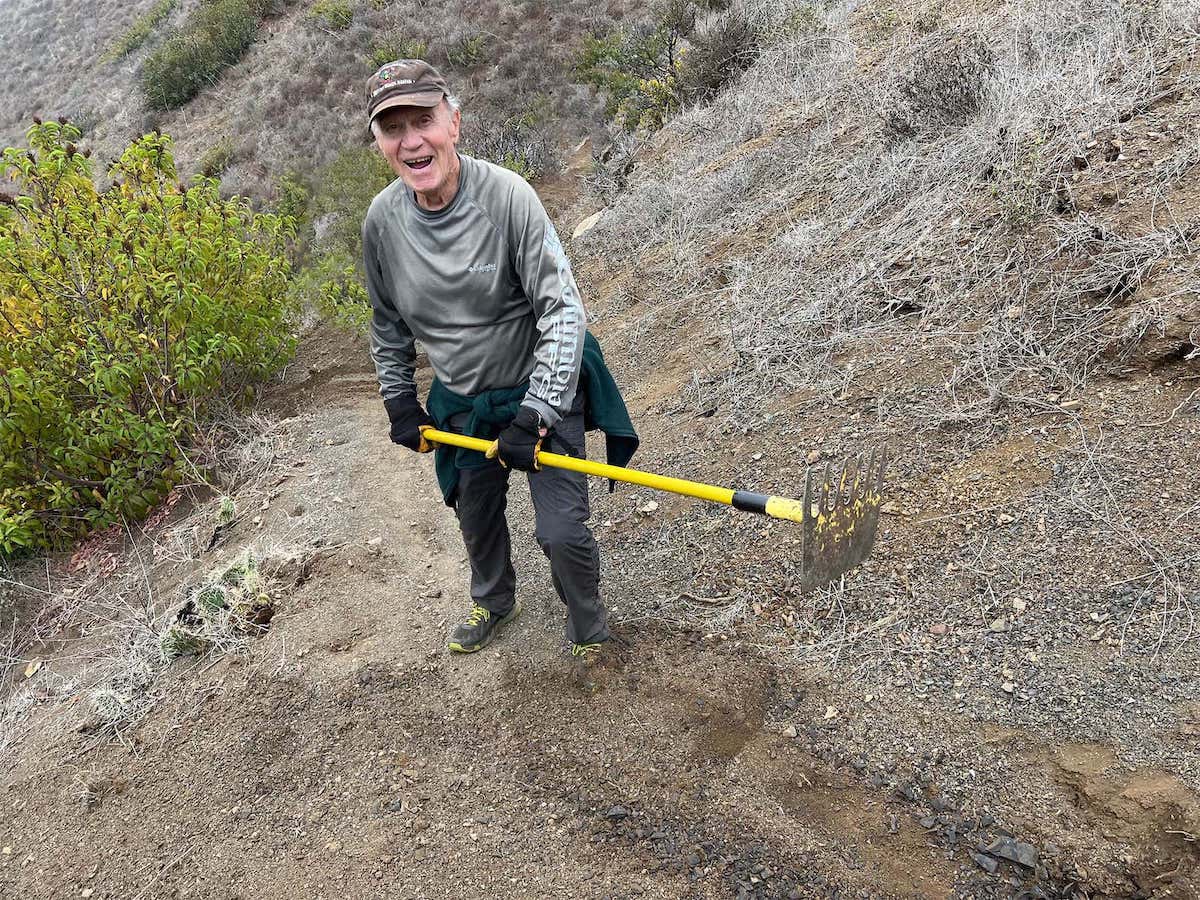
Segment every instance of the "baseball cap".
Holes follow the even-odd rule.
[[[435,107],[449,91],[444,78],[433,66],[423,60],[405,59],[387,63],[378,69],[367,81],[368,102],[367,107],[368,123],[385,110],[401,106]]]

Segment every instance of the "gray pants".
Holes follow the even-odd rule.
[[[565,470],[548,468],[528,474],[530,490],[536,518],[536,539],[550,562],[554,587],[568,610],[567,639],[580,644],[608,640],[607,614],[599,595],[599,550],[586,521],[590,515],[587,476]],[[515,601],[515,574],[511,560],[510,534],[505,516],[510,471],[497,463],[478,469],[461,470],[455,507],[471,568],[471,594],[473,601],[496,615],[506,615]],[[575,410],[556,426],[546,449],[569,454],[562,442],[581,453],[585,452],[584,416]]]

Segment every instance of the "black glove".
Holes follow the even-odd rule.
[[[384,400],[385,406],[391,424],[390,437],[393,442],[414,451],[424,453],[432,450],[433,446],[422,437],[420,429],[424,426],[432,427],[434,423],[419,403],[415,395],[406,394]]]
[[[546,430],[541,427],[540,416],[536,410],[528,406],[521,406],[519,411],[509,426],[501,432],[495,446],[496,454],[503,465],[524,471],[536,471],[538,467],[535,457],[541,448],[541,440]]]

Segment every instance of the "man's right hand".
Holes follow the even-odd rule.
[[[423,438],[421,429],[433,426],[433,421],[421,406],[414,395],[407,394],[384,400],[385,406],[391,424],[390,437],[392,441],[414,451],[423,453],[430,452],[434,446]]]

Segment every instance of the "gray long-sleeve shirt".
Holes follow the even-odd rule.
[[[414,338],[421,341],[435,374],[449,390],[466,397],[486,390],[530,385],[522,403],[536,409],[546,424],[553,427],[570,408],[578,386],[586,324],[585,311],[563,247],[535,191],[518,174],[460,153],[461,171],[458,193],[447,207],[433,212],[421,208],[399,178],[374,198],[363,225],[364,268],[372,307],[371,350],[384,399],[414,392]]]

